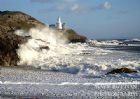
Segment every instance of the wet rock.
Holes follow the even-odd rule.
[[[1,33],[0,31],[0,65],[3,66],[12,66],[17,65],[17,63],[19,60],[19,58],[16,52],[17,48],[18,50],[18,45],[21,44],[21,43],[23,39],[23,38],[16,35],[12,33]]]
[[[122,42],[117,45],[129,45],[127,43],[123,42]]]
[[[49,50],[49,47],[47,46],[44,46],[40,47],[40,50],[47,49],[45,50]]]
[[[31,39],[28,37],[22,37],[15,34],[14,33],[16,30],[21,29],[28,31],[30,28],[35,27],[42,27],[46,25],[44,24],[32,17],[24,13],[17,11],[0,11],[0,66],[13,66],[17,65],[18,61],[20,60],[17,54],[17,52],[16,52],[19,47],[19,45],[24,43],[27,42],[28,39]]]
[[[134,70],[129,68],[122,68],[118,69],[114,69],[106,74],[111,74],[124,73],[136,73],[138,72]]]

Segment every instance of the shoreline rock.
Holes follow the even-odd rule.
[[[108,74],[114,74],[127,73],[136,73],[138,72],[132,69],[128,68],[123,67],[125,68],[114,69],[107,73]]]
[[[0,11],[0,65],[3,66],[13,66],[17,65],[18,61],[20,60],[17,54],[17,52],[16,52],[19,47],[19,44],[25,43],[28,39],[28,38],[16,35],[14,32],[19,29],[24,29],[22,30],[28,31],[30,28],[35,27],[42,27],[46,25],[40,22],[34,18],[24,13],[17,11]]]

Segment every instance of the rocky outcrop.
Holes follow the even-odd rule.
[[[15,11],[5,11],[1,12],[0,10],[0,65],[3,66],[12,66],[17,65],[17,63],[19,60],[19,58],[16,52],[17,48],[18,50],[18,45],[27,41],[26,37],[22,37],[15,34],[14,33],[15,30],[19,29],[23,29],[28,31],[30,28],[35,27],[42,27],[46,25],[40,22],[34,18],[28,15],[21,12]]]
[[[79,42],[83,43],[86,42],[87,38],[84,36],[80,35],[72,29],[67,29],[66,32],[66,37],[68,38],[69,42],[70,42],[74,43]]]
[[[111,71],[106,74],[112,74],[125,73],[137,73],[137,71],[127,68],[122,68],[118,69],[114,69]]]
[[[0,65],[3,66],[8,66],[17,65],[17,63],[19,60],[18,56],[16,52],[17,48],[18,50],[18,45],[22,43],[24,40],[25,39],[21,37],[16,35],[11,32],[12,33],[6,33],[0,32]]]

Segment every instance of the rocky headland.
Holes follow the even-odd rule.
[[[27,37],[23,37],[15,34],[14,32],[17,30],[22,30],[27,31],[32,28],[42,28],[46,26],[45,24],[39,21],[31,16],[19,11],[0,11],[0,66],[14,66],[18,64],[16,63],[20,60],[16,52],[19,46],[19,44],[25,43],[29,38]],[[69,42],[82,42],[82,43],[86,41],[86,37],[84,36],[82,36],[77,33],[72,29],[68,29],[64,31],[66,32],[65,34],[68,39]]]

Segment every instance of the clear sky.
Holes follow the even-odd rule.
[[[6,10],[17,11],[22,11],[47,24],[50,24],[55,23],[58,16],[61,16],[63,22],[65,22],[67,26],[71,27],[77,31],[78,32],[88,37],[89,38],[134,38],[140,38],[140,0],[0,0],[0,10],[2,11]]]

